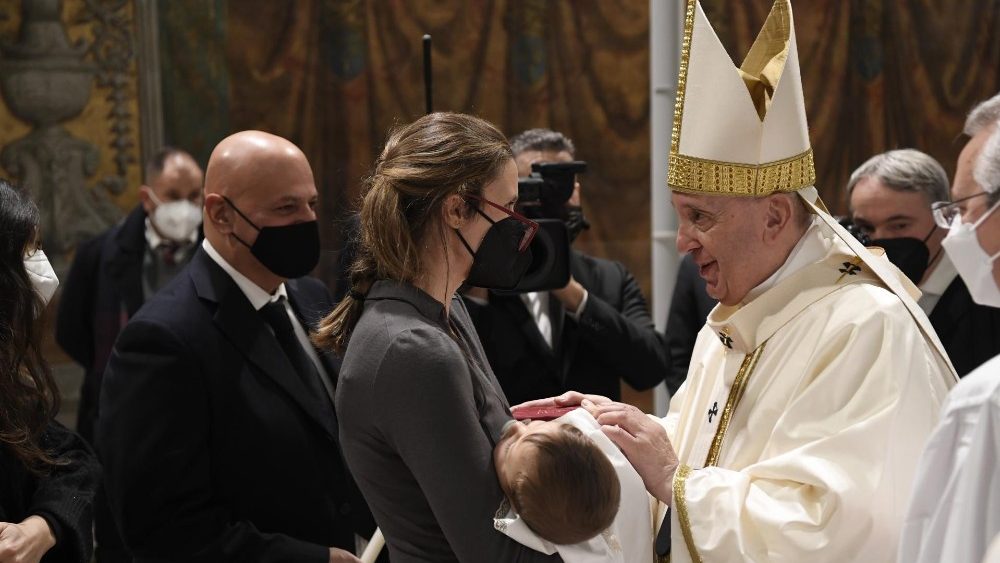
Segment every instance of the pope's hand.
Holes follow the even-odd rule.
[[[330,547],[329,552],[329,563],[360,563],[360,560],[353,554],[344,550]]]
[[[525,402],[511,408],[512,411],[522,408],[529,407],[554,407],[585,406],[589,403],[595,405],[600,405],[613,403],[610,399],[606,397],[598,395],[583,394],[575,391],[569,391],[559,396]]]
[[[600,423],[605,434],[620,448],[642,479],[648,492],[669,506],[672,499],[672,480],[678,465],[678,460],[664,428],[636,407],[619,403],[609,403],[595,406],[592,412]]]

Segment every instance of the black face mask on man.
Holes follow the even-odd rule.
[[[473,257],[473,263],[465,283],[472,286],[490,289],[509,290],[516,287],[532,262],[532,253],[529,245],[525,243],[525,238],[530,236],[530,225],[511,216],[496,222],[476,207],[475,211],[491,224],[478,249],[474,251],[457,228],[455,231],[464,246]]]
[[[302,277],[314,269],[318,263],[320,254],[320,241],[317,220],[287,225],[258,227],[227,198],[223,196],[228,205],[245,221],[258,231],[258,236],[251,246],[233,233],[235,239],[249,248],[252,255],[271,272],[278,276],[288,279]]]
[[[883,248],[890,262],[898,268],[915,284],[919,284],[929,266],[931,259],[926,242],[937,228],[936,224],[922,240],[910,237],[878,239],[871,240],[871,245]]]

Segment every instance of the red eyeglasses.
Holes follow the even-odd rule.
[[[525,226],[525,231],[519,244],[518,248],[518,252],[523,252],[529,247],[539,228],[539,224],[514,211],[479,196],[468,194],[466,197],[486,204],[503,212],[520,223]],[[497,223],[487,215],[478,209],[475,210],[492,224]]]

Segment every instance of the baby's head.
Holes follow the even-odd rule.
[[[574,544],[593,538],[611,525],[617,513],[620,500],[620,485],[616,472],[607,457],[592,440],[575,427],[555,421],[532,421],[528,423],[514,422],[505,429],[503,437],[494,450],[494,463],[501,487],[524,522],[539,536],[555,544]]]

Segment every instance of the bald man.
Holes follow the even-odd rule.
[[[224,139],[213,151],[206,171],[204,206],[204,241],[186,270],[152,299],[127,325],[116,343],[103,384],[97,434],[108,496],[125,543],[137,562],[290,562],[317,563],[355,561],[356,535],[368,538],[375,525],[340,455],[337,422],[331,398],[340,362],[311,346],[306,333],[332,308],[329,292],[319,281],[306,277],[319,259],[319,238],[315,211],[317,192],[311,169],[303,153],[289,141],[263,132],[245,131]]]

